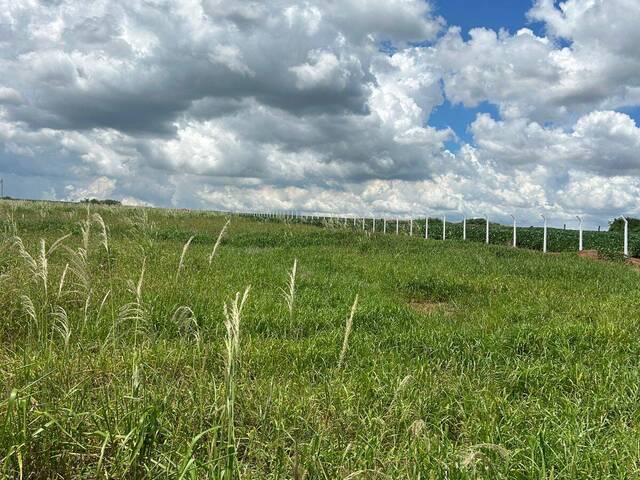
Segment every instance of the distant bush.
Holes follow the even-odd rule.
[[[620,233],[624,232],[624,222],[622,218],[617,218],[609,223],[609,227],[608,232],[616,232]],[[634,218],[627,218],[629,225],[629,233],[640,233],[640,219]]]
[[[101,199],[90,198],[92,199],[82,199],[80,203],[98,204],[103,205],[121,205],[121,202],[117,200],[109,199],[99,200]]]

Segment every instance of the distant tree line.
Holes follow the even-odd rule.
[[[624,232],[624,222],[622,218],[617,218],[610,222],[609,227],[609,232],[617,232],[621,233]],[[629,225],[629,233],[640,233],[640,219],[627,217]]]
[[[121,205],[121,202],[117,200],[109,199],[105,199],[101,200],[101,199],[92,198],[90,199],[86,198],[80,201],[80,203],[96,204],[103,205]]]

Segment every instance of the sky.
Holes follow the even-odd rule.
[[[640,3],[636,0],[267,0],[94,0],[0,0],[0,171],[7,195],[23,198],[66,200],[109,197],[132,205],[262,212],[292,210],[307,213],[403,217],[446,214],[450,218],[488,215],[496,221],[509,221],[512,213],[524,224],[537,224],[544,213],[552,225],[572,225],[580,214],[592,228],[620,215],[640,216]]]

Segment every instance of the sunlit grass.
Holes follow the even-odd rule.
[[[424,240],[424,222],[414,222],[412,239],[408,236],[409,222],[387,225],[387,235],[363,233],[361,222],[333,220],[284,221],[194,212],[38,203],[0,202],[0,378],[0,478],[568,478],[635,478],[640,456],[640,321],[640,273],[619,262],[591,261],[569,252],[551,256],[501,245],[483,246],[481,231],[476,242]],[[429,237],[439,239],[437,222],[431,221]],[[457,226],[447,226],[447,237],[456,238]]]

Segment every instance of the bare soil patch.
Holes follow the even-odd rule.
[[[451,305],[447,303],[443,302],[433,302],[425,300],[411,300],[408,304],[413,310],[422,315],[431,315],[437,312],[451,313]]]
[[[640,270],[640,258],[628,258],[626,261],[627,264],[635,268],[636,269]]]
[[[579,256],[585,258],[596,260],[600,259],[600,257],[597,250],[583,250],[578,253]]]

